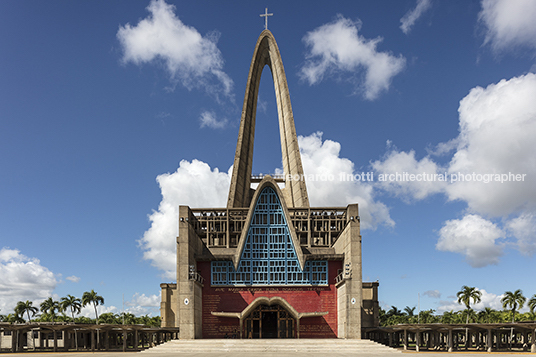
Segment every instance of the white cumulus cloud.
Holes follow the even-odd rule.
[[[467,96],[461,100],[459,108],[460,128],[459,145],[449,165],[449,174],[516,174],[525,175],[523,181],[491,182],[487,183],[475,180],[459,180],[448,186],[447,193],[451,200],[464,200],[472,211],[495,216],[508,215],[522,209],[534,207],[536,203],[536,185],[532,182],[536,174],[536,140],[536,100],[536,74],[529,74],[492,84],[485,88],[474,87]]]
[[[230,175],[217,169],[212,170],[208,164],[197,160],[190,162],[182,160],[178,169],[173,173],[160,174],[156,179],[161,189],[162,199],[157,210],[150,215],[151,226],[144,234],[139,243],[144,253],[144,259],[150,260],[154,266],[163,271],[166,278],[176,280],[176,238],[178,234],[178,205],[186,205],[193,207],[225,207],[227,199],[230,181]]]
[[[432,4],[430,0],[418,0],[415,8],[407,12],[400,20],[401,24],[400,29],[406,34],[408,34],[415,23],[422,15],[424,13],[429,9],[430,9]]]
[[[415,151],[405,152],[394,149],[389,152],[380,160],[375,161],[371,163],[372,167],[376,172],[378,177],[377,185],[382,189],[405,201],[417,200],[421,200],[432,194],[442,192],[449,182],[444,180],[445,176],[438,164],[428,157],[418,160],[415,157]],[[409,175],[414,175],[415,180],[411,180]]]
[[[536,2],[532,0],[482,0],[482,9],[479,15],[479,19],[485,27],[486,31],[485,43],[490,44],[495,51],[502,51],[522,47],[536,49]]]
[[[217,97],[221,93],[229,96],[234,83],[227,74],[222,70],[224,62],[220,51],[216,45],[218,35],[214,33],[204,37],[194,28],[183,23],[175,13],[175,6],[167,4],[164,0],[152,0],[147,8],[150,14],[147,18],[141,20],[134,26],[127,24],[118,28],[117,37],[123,50],[122,62],[127,63],[131,62],[137,65],[156,62],[164,65],[168,72],[172,82],[181,82],[188,90],[199,86]]]
[[[431,298],[435,298],[437,299],[441,297],[441,293],[437,290],[428,290],[423,293],[424,296],[427,296]]]
[[[536,215],[532,212],[525,212],[519,216],[508,221],[506,225],[507,228],[516,239],[517,237],[517,245],[520,252],[525,255],[533,255],[536,251]]]
[[[147,296],[144,294],[135,293],[130,301],[125,302],[125,305],[129,307],[125,310],[127,313],[131,313],[136,316],[140,316],[147,315],[155,316],[159,315],[159,312],[161,299],[160,295],[155,295],[155,294]]]
[[[536,176],[536,141],[536,74],[530,73],[483,87],[475,87],[459,103],[459,135],[446,143],[439,144],[435,154],[446,154],[453,151],[450,161],[443,167],[436,163],[431,155],[419,160],[415,158],[414,151],[405,152],[392,149],[383,158],[372,163],[377,176],[382,173],[433,174],[446,174],[447,181],[428,181],[406,180],[378,182],[377,187],[406,201],[420,200],[437,193],[444,194],[447,200],[465,202],[470,215],[461,220],[448,221],[442,229],[443,233],[457,226],[458,238],[466,235],[461,228],[470,228],[471,235],[480,237],[487,232],[490,224],[501,231],[500,237],[507,243],[518,248],[521,253],[532,256],[536,251],[536,239],[534,235],[536,224],[534,216],[536,209],[536,185],[532,182]],[[475,244],[449,239],[441,233],[437,247],[464,254],[471,265],[496,264],[506,244],[496,244],[490,241]],[[484,232],[476,233],[481,228]]]
[[[406,62],[403,56],[395,56],[389,53],[378,51],[376,47],[383,38],[367,39],[358,34],[361,27],[361,22],[344,18],[341,14],[333,22],[323,25],[306,34],[303,39],[308,49],[306,56],[306,62],[300,72],[300,76],[312,85],[321,81],[327,75],[344,73],[344,77],[349,77],[363,92],[366,99],[373,100],[377,98],[381,92],[388,90],[393,77],[402,71]],[[358,79],[359,74],[364,79]]]
[[[23,300],[38,301],[50,297],[58,282],[54,274],[47,268],[41,265],[39,260],[35,258],[30,258],[24,255],[18,250],[5,247],[0,250],[0,308],[3,315],[12,312],[17,302]]]
[[[305,137],[299,135],[298,140],[301,151],[304,174],[312,179],[307,181],[307,188],[311,206],[345,206],[351,203],[358,203],[362,227],[366,229],[374,229],[381,224],[394,227],[394,222],[390,217],[388,209],[385,205],[375,199],[372,182],[368,181],[365,175],[365,182],[360,175],[358,180],[356,176],[362,174],[354,169],[354,163],[348,159],[340,157],[341,144],[330,140],[322,140],[322,133],[318,132]]]
[[[500,239],[504,237],[504,232],[495,224],[477,215],[469,214],[460,219],[448,220],[439,231],[439,239],[435,247],[441,251],[447,251],[457,253],[464,255],[468,263],[474,267],[481,267],[492,264],[498,264],[500,256],[503,254]]]
[[[220,129],[224,128],[227,124],[227,119],[218,120],[215,113],[211,111],[204,111],[205,112],[202,112],[199,121],[200,119],[200,127],[202,128],[206,127],[214,129]]]
[[[73,275],[74,276],[69,276],[65,278],[65,279],[75,283],[78,283],[80,281],[80,277],[75,276]]]

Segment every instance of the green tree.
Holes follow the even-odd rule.
[[[55,318],[56,311],[58,311],[61,309],[59,303],[60,302],[54,301],[50,296],[48,299],[44,301],[40,304],[40,311],[46,314],[51,318],[52,322],[54,322]]]
[[[536,308],[536,294],[529,299],[528,304],[529,308],[531,313],[534,313]]]
[[[478,313],[478,319],[480,323],[495,323],[500,322],[501,318],[501,316],[499,312],[489,307],[487,307]]]
[[[512,313],[512,322],[515,322],[515,316],[516,310],[522,308],[527,298],[524,297],[521,289],[517,289],[515,292],[507,291],[501,300],[502,305],[505,310],[509,307]]]
[[[119,315],[111,313],[104,313],[99,316],[99,324],[121,324],[121,318]]]
[[[91,292],[84,292],[82,298],[82,304],[85,308],[86,305],[93,305],[95,311],[97,324],[98,324],[99,317],[97,311],[97,305],[101,305],[104,304],[104,300],[102,296],[97,295],[97,293],[93,290],[89,291]]]
[[[407,305],[404,309],[404,312],[410,317],[414,316],[414,312],[416,308],[416,307],[411,308],[408,306]]]
[[[26,302],[20,301],[17,304],[14,311],[18,315],[22,318],[25,312],[27,314],[29,322],[31,323],[32,322],[30,314],[31,312],[33,317],[39,311],[37,307],[33,306],[32,307],[33,303],[32,302],[27,300]]]
[[[4,322],[13,323],[24,323],[25,321],[24,319],[17,314],[16,313],[14,314],[9,314],[5,316],[4,321]]]
[[[439,318],[434,315],[435,310],[431,309],[423,311],[422,310],[419,314],[419,317],[420,323],[427,324],[431,323],[435,323],[439,321]]]
[[[397,308],[398,307],[392,306],[391,307],[391,308],[387,313],[388,316],[402,316],[403,314],[404,313]]]
[[[458,300],[456,301],[460,304],[464,303],[468,311],[467,316],[466,323],[469,323],[469,318],[471,309],[470,305],[472,299],[474,303],[481,302],[481,297],[482,293],[474,287],[469,287],[464,285],[461,290],[457,293]]]
[[[62,297],[60,300],[60,308],[62,312],[63,312],[69,309],[71,313],[73,322],[74,322],[75,318],[74,316],[76,312],[77,316],[80,313],[81,309],[81,300],[71,295],[67,295],[67,297]]]
[[[62,312],[66,311],[68,309],[70,310],[72,318],[72,321],[75,322],[75,312],[78,316],[81,310],[81,300],[69,294],[68,293],[67,297],[62,297],[60,300],[60,308]],[[75,345],[77,351],[78,349],[78,333],[75,333]]]
[[[137,320],[135,316],[131,313],[122,313],[121,316],[122,319],[124,319],[124,324],[127,325],[133,325],[137,323]]]

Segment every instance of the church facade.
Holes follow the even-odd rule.
[[[201,208],[179,207],[177,249],[177,283],[162,283],[161,319],[163,327],[180,327],[180,339],[209,338],[338,338],[361,339],[363,328],[378,326],[378,283],[363,283],[361,275],[361,237],[358,205],[354,203],[344,207],[310,207],[286,78],[280,53],[275,39],[269,30],[264,30],[258,38],[249,72],[227,206],[223,208]],[[278,112],[284,175],[252,176],[252,167],[256,109],[260,79],[265,65],[270,68],[274,82]]]

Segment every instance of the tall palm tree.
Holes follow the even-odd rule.
[[[62,297],[60,301],[60,307],[62,312],[68,310],[66,309],[70,309],[72,315],[73,323],[75,322],[74,319],[74,313],[79,314],[81,310],[81,300],[69,294],[68,293],[67,297]],[[78,334],[75,330],[75,345],[77,351],[78,349],[78,343],[77,338]]]
[[[512,314],[512,322],[515,322],[515,315],[517,308],[521,309],[527,299],[524,297],[521,289],[517,289],[515,292],[507,291],[501,300],[502,305],[504,309],[510,307]]]
[[[91,292],[84,292],[82,298],[82,302],[83,306],[85,306],[89,304],[92,304],[94,308],[96,316],[96,323],[98,326],[99,322],[99,319],[96,306],[100,304],[104,304],[104,300],[102,296],[97,295],[97,294],[92,288]],[[101,344],[100,343],[100,333],[98,329],[97,330],[97,345]]]
[[[31,301],[27,300],[26,302],[20,301],[17,304],[14,310],[16,314],[20,316],[21,318],[26,312],[30,323],[33,321],[31,321],[30,312],[31,312],[33,317],[39,311],[37,307],[33,306],[32,307],[33,303]],[[35,339],[33,333],[32,334],[33,349],[35,350]]]
[[[467,310],[466,325],[469,321],[469,316],[471,315],[471,311],[470,304],[472,299],[475,304],[481,301],[481,297],[482,293],[474,287],[471,287],[464,285],[461,290],[457,293],[458,300],[456,301],[460,304],[462,303],[466,306]],[[468,345],[467,340],[468,342],[468,328],[466,328],[465,341],[465,348],[467,349]]]
[[[515,322],[515,313],[517,308],[521,309],[525,303],[526,299],[523,295],[521,289],[517,289],[515,292],[507,291],[501,300],[502,305],[504,309],[510,306],[512,313],[512,322]],[[511,328],[510,345],[514,338],[513,327]]]
[[[528,302],[529,310],[530,308],[531,313],[534,313],[536,308],[536,294],[532,296]]]
[[[23,317],[24,313],[27,313],[28,319],[31,324],[31,320],[30,313],[32,313],[32,316],[36,316],[34,315],[39,311],[37,307],[33,306],[32,307],[33,303],[32,302],[27,300],[26,302],[20,301],[17,304],[14,310],[16,314],[20,316],[21,317]]]
[[[60,310],[60,306],[58,301],[54,301],[50,296],[48,299],[44,301],[40,304],[40,308],[41,312],[48,314],[52,319],[52,322],[54,322],[55,316],[55,312]]]
[[[89,304],[93,306],[95,311],[96,317],[96,321],[97,325],[99,320],[96,306],[100,304],[104,304],[104,300],[102,296],[97,295],[97,293],[93,290],[90,291],[92,292],[84,292],[82,298],[82,304],[84,307]]]
[[[481,297],[482,293],[474,287],[469,287],[464,285],[461,290],[457,293],[458,300],[456,301],[460,304],[464,304],[468,310],[467,318],[466,320],[466,324],[467,322],[468,324],[471,307],[470,309],[471,299],[475,303],[481,302]]]
[[[62,297],[60,301],[60,307],[61,311],[66,311],[68,308],[71,312],[73,321],[74,323],[74,313],[79,314],[81,310],[81,300],[71,295],[67,295],[67,297]]]

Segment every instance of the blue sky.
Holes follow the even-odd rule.
[[[527,298],[536,293],[530,272],[536,268],[536,184],[536,99],[536,3],[530,0],[466,1],[413,0],[395,1],[296,2],[280,1],[10,1],[0,1],[0,314],[9,312],[18,300],[40,301],[50,296],[81,295],[92,288],[106,299],[101,311],[121,312],[122,306],[137,314],[158,314],[160,282],[172,282],[177,205],[225,206],[248,70],[255,43],[265,24],[259,16],[268,6],[269,24],[283,58],[304,165],[311,203],[316,206],[359,204],[363,230],[363,280],[380,282],[379,297],[383,308],[413,306],[441,311],[459,308],[453,297],[462,285],[477,286],[483,293],[483,302],[476,307],[498,307],[501,293],[522,288]],[[264,69],[259,95],[254,162],[255,173],[271,173],[282,167],[275,97],[269,68]],[[437,181],[410,179],[380,181],[380,175],[398,174],[436,176]],[[341,181],[321,178],[341,175],[375,174],[372,181]],[[509,172],[515,175],[502,183],[496,181]],[[472,180],[460,182],[460,174]]]

